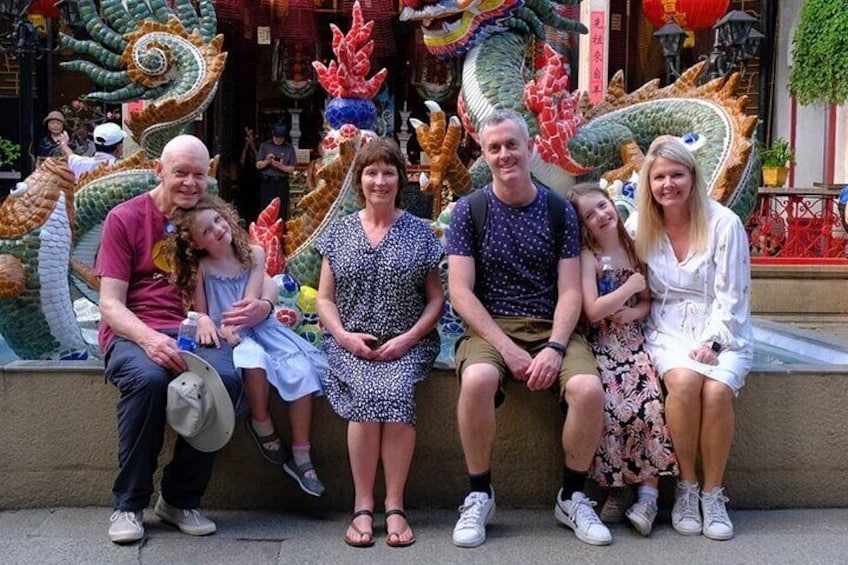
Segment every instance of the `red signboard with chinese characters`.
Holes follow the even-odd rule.
[[[606,87],[606,52],[607,30],[607,13],[603,11],[592,11],[590,15],[590,28],[589,37],[590,41],[589,90],[589,99],[592,104],[597,104],[604,99]]]

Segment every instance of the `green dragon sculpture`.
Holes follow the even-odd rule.
[[[459,110],[464,126],[474,136],[479,121],[496,108],[511,108],[525,115],[537,148],[531,162],[531,171],[539,181],[563,193],[577,181],[603,176],[608,180],[626,180],[641,164],[644,150],[658,134],[697,135],[703,146],[695,155],[709,174],[711,195],[745,218],[753,208],[759,183],[757,160],[751,137],[757,118],[744,114],[745,97],[733,97],[738,75],[698,85],[703,63],[685,72],[674,84],[661,89],[657,80],[627,94],[621,72],[612,79],[604,101],[592,107],[587,97],[567,91],[569,78],[561,57],[547,44],[542,58],[534,56],[544,37],[544,25],[563,31],[587,32],[583,25],[559,15],[560,6],[580,4],[578,0],[405,0],[400,20],[421,22],[425,46],[438,56],[464,56]],[[471,167],[473,186],[478,187],[488,182],[488,169],[479,161]],[[544,60],[541,68],[528,68],[527,60]]]
[[[227,58],[222,50],[223,36],[216,34],[217,23],[212,0],[199,0],[196,9],[191,0],[175,0],[172,6],[164,0],[133,1],[101,0],[98,9],[93,0],[80,0],[79,7],[90,39],[81,40],[62,34],[61,44],[94,61],[77,60],[61,64],[66,69],[85,72],[101,88],[86,97],[111,102],[147,101],[144,109],[126,119],[134,140],[145,149],[112,166],[81,177],[76,184],[65,162],[50,159],[19,185],[0,207],[0,333],[14,353],[24,359],[80,359],[100,353],[85,340],[75,315],[70,284],[96,303],[99,284],[92,271],[105,215],[116,205],[156,186],[152,158],[159,156],[165,143],[176,135],[187,131],[196,117],[204,111],[214,96]],[[213,177],[218,160],[214,160],[209,174]]]

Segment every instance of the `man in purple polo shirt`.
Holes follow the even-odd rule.
[[[447,243],[450,300],[469,328],[457,345],[456,360],[460,386],[457,421],[471,484],[452,537],[459,547],[476,547],[486,540],[486,526],[496,509],[490,467],[496,427],[495,408],[502,400],[506,380],[522,382],[533,392],[557,386],[568,409],[562,435],[564,454],[564,480],[554,508],[557,520],[574,530],[579,540],[595,545],[611,544],[611,534],[595,513],[592,501],[583,493],[584,483],[602,434],[604,394],[594,357],[586,341],[574,331],[582,308],[579,223],[572,205],[548,196],[548,189],[532,182],[528,164],[532,146],[525,119],[511,110],[496,110],[479,124],[482,154],[492,172],[493,182],[484,188],[488,214],[478,234],[468,198],[460,200],[454,210]],[[556,205],[564,217],[564,234],[553,234],[550,207]]]

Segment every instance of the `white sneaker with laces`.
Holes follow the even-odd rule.
[[[162,521],[175,526],[182,532],[188,535],[197,536],[202,536],[211,534],[216,531],[216,527],[215,523],[208,519],[197,509],[181,509],[167,503],[160,494],[154,510]]]
[[[656,501],[651,500],[647,501],[639,501],[632,505],[626,512],[626,516],[631,523],[641,535],[648,536],[652,530],[652,527],[658,512]]]
[[[710,539],[722,541],[731,539],[734,534],[733,526],[728,516],[725,503],[729,500],[724,494],[724,487],[716,487],[708,493],[701,493],[701,503],[703,515],[703,535]]]
[[[486,542],[486,526],[495,514],[495,507],[494,488],[490,497],[484,492],[471,492],[465,499],[463,505],[459,507],[460,516],[453,531],[453,541],[456,546],[468,548],[476,547]]]
[[[699,509],[699,493],[700,491],[698,483],[689,483],[685,481],[678,481],[675,490],[675,502],[672,511],[672,526],[680,535],[699,535],[702,531],[702,521]]]
[[[115,510],[110,518],[111,525],[108,531],[108,535],[111,541],[115,543],[131,543],[139,540],[144,537],[143,519],[143,511],[136,512]]]
[[[584,493],[577,491],[573,493],[571,499],[562,500],[562,488],[558,493],[555,508],[555,517],[561,523],[574,530],[576,537],[583,542],[593,545],[608,545],[613,541],[609,530],[598,517],[594,509],[595,502],[586,497]]]

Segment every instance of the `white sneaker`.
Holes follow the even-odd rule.
[[[143,518],[143,511],[136,512],[115,510],[110,518],[111,525],[108,531],[108,535],[111,541],[115,543],[131,543],[139,540],[144,537]]]
[[[494,488],[491,497],[482,492],[471,492],[465,499],[463,505],[459,507],[460,517],[455,526],[453,533],[453,541],[456,546],[470,548],[476,547],[484,543],[486,539],[486,526],[495,514],[495,507]]]
[[[194,536],[202,536],[211,534],[216,531],[216,527],[215,523],[208,519],[197,509],[181,509],[167,503],[160,494],[154,510],[162,521],[175,526],[183,533]]]
[[[702,522],[699,507],[699,485],[696,483],[692,484],[685,481],[678,481],[675,490],[675,502],[672,511],[672,526],[680,535],[699,535],[702,531]]]
[[[644,536],[648,536],[652,530],[652,527],[658,512],[656,501],[652,500],[648,501],[639,501],[632,505],[626,512],[626,516],[639,533]]]
[[[710,493],[701,493],[701,505],[703,513],[703,535],[708,538],[721,541],[731,539],[734,534],[733,526],[728,516],[725,503],[729,500],[724,494],[722,487],[715,487]]]
[[[598,517],[593,507],[597,504],[580,492],[575,490],[570,500],[562,500],[562,488],[558,493],[555,508],[555,517],[561,523],[574,530],[576,537],[583,542],[593,545],[609,545],[613,540],[609,530]]]

